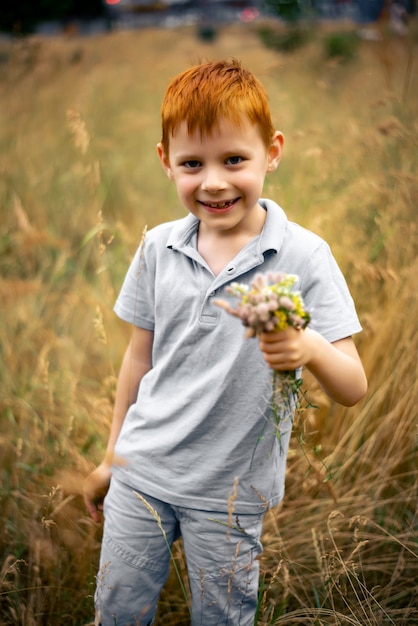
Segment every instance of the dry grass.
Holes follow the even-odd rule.
[[[92,620],[92,599],[101,531],[87,518],[80,497],[81,479],[103,455],[115,387],[115,374],[129,331],[115,320],[111,308],[131,255],[145,227],[183,215],[174,192],[158,166],[154,148],[159,138],[159,104],[168,79],[189,64],[205,58],[237,56],[263,80],[269,92],[275,121],[288,140],[279,173],[267,182],[266,193],[284,205],[290,217],[329,239],[351,287],[365,331],[357,340],[370,379],[370,392],[365,400],[350,411],[329,403],[311,382],[309,392],[322,406],[297,424],[290,456],[286,498],[280,509],[269,512],[266,523],[258,624],[373,625],[418,623],[417,469],[417,409],[418,299],[416,290],[417,258],[418,153],[416,32],[405,42],[386,35],[381,42],[361,42],[357,57],[348,64],[323,58],[322,31],[317,31],[306,46],[289,56],[265,49],[251,27],[223,28],[213,45],[198,41],[193,30],[120,33],[83,40],[70,39],[34,40],[0,45],[0,202],[0,289],[2,308],[0,327],[0,452],[1,456],[0,623],[7,625],[81,626]],[[158,624],[188,624],[188,610],[174,573],[162,597]],[[181,545],[174,548],[179,571],[186,577]]]

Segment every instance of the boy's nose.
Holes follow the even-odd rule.
[[[201,185],[202,190],[210,193],[214,193],[218,191],[226,188],[226,182],[223,173],[220,168],[212,167],[205,170],[203,179]]]

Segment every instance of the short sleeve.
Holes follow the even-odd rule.
[[[121,319],[134,325],[147,330],[154,330],[155,321],[154,310],[154,286],[152,264],[149,259],[147,261],[147,247],[145,241],[138,249],[134,257],[123,282],[121,290],[114,306],[114,310]]]
[[[323,242],[314,250],[309,259],[300,286],[306,309],[311,313],[311,320],[310,327],[318,332],[329,341],[333,342],[352,335],[362,330],[356,311],[355,306],[344,277],[326,242]]]

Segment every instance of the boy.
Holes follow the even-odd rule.
[[[235,60],[197,65],[171,81],[162,104],[162,139],[157,148],[162,167],[173,183],[189,216],[151,229],[135,256],[115,306],[117,314],[132,325],[132,337],[122,362],[106,458],[85,482],[85,502],[94,520],[99,521],[97,502],[107,492],[104,508],[105,525],[96,594],[97,625],[152,624],[159,595],[168,573],[171,543],[182,535],[190,580],[192,624],[246,626],[254,623],[258,588],[258,560],[263,513],[282,500],[289,432],[283,432],[278,445],[270,404],[272,370],[293,370],[306,366],[333,400],[349,406],[361,400],[367,389],[365,374],[351,335],[361,330],[347,286],[325,241],[288,220],[280,207],[270,200],[260,200],[266,173],[275,171],[282,155],[283,135],[272,127],[266,92],[256,78]],[[313,313],[310,327],[261,334],[257,339],[244,339],[241,323],[214,305],[214,299],[229,299],[224,288],[232,282],[250,283],[257,272],[296,273],[306,308]]]

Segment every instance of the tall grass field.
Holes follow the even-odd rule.
[[[116,376],[131,330],[112,313],[113,304],[144,228],[185,215],[173,187],[160,168],[155,147],[160,138],[159,106],[169,78],[198,61],[236,56],[263,81],[268,91],[275,125],[285,134],[285,152],[279,170],[267,179],[265,193],[284,207],[289,217],[328,240],[350,286],[364,330],[355,339],[369,378],[367,398],[350,410],[330,402],[306,374],[307,396],[320,408],[304,410],[296,419],[289,459],[284,503],[267,513],[256,625],[418,625],[417,413],[418,299],[418,29],[412,20],[406,37],[398,38],[384,23],[377,26],[376,40],[359,39],[351,26],[314,24],[290,32],[270,23],[219,27],[216,38],[198,36],[195,26],[171,30],[118,31],[89,38],[68,37],[38,38],[0,42],[0,624],[6,626],[83,626],[94,622],[93,600],[102,528],[87,517],[81,497],[82,480],[103,457],[111,418]],[[172,549],[175,563],[160,601],[156,626],[189,625],[186,567],[180,542]]]

